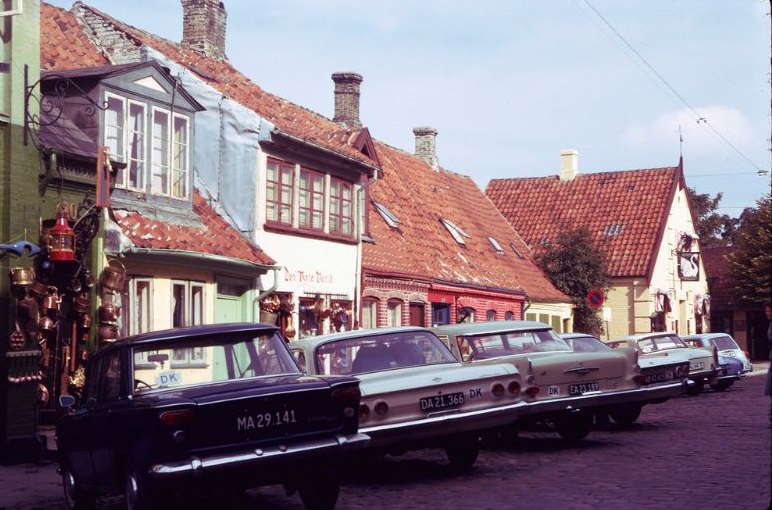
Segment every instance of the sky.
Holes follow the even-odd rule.
[[[579,173],[586,173],[676,166],[682,154],[687,185],[700,193],[723,194],[719,212],[735,217],[770,190],[772,120],[770,96],[770,2],[766,0],[383,0],[223,0],[227,13],[226,55],[233,65],[265,90],[332,119],[334,104],[332,72],[355,71],[362,75],[360,118],[376,139],[409,152],[415,151],[413,127],[430,126],[437,129],[437,153],[441,167],[471,177],[483,190],[490,179],[558,175],[561,149],[578,150]],[[182,36],[182,10],[180,0],[89,0],[83,2],[127,23],[176,42]],[[70,9],[72,0],[48,0],[53,5]]]

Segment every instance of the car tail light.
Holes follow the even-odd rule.
[[[529,386],[525,391],[526,395],[527,395],[532,398],[536,396],[539,392],[540,391],[538,386]]]
[[[492,393],[495,397],[500,397],[504,395],[505,389],[502,383],[495,383],[492,387],[491,389]]]
[[[195,416],[193,409],[181,409],[179,410],[165,411],[159,414],[159,419],[163,425],[169,428],[177,428],[182,427],[192,422]]]
[[[689,373],[689,365],[690,364],[687,363],[683,364],[677,365],[674,372],[676,377],[687,377]]]
[[[511,381],[508,386],[508,390],[511,395],[515,397],[519,396],[521,391],[521,387],[519,383],[516,381]]]
[[[369,416],[370,412],[370,408],[365,404],[360,404],[359,410],[359,414],[360,420],[366,420]]]
[[[644,384],[645,380],[645,376],[642,374],[636,374],[633,378],[633,379],[636,383],[640,385]]]
[[[347,404],[358,401],[361,397],[361,390],[357,387],[346,387],[342,388],[334,389],[331,394],[331,398],[333,402],[341,404]]]
[[[383,416],[387,414],[388,412],[389,407],[387,403],[385,401],[381,400],[381,401],[376,402],[374,406],[374,412],[378,415]]]

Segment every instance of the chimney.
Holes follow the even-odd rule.
[[[561,156],[560,180],[564,182],[572,181],[578,173],[578,151],[574,150],[562,150],[560,154]]]
[[[353,72],[336,72],[332,74],[332,79],[335,83],[334,94],[335,100],[333,121],[349,128],[361,128],[362,124],[360,120],[359,110],[360,102],[360,85],[364,78],[360,74]]]
[[[216,0],[181,0],[183,11],[183,32],[182,45],[213,59],[222,60],[226,59],[225,52],[226,21],[227,15],[223,2]]]
[[[436,136],[438,132],[437,129],[430,127],[417,127],[412,130],[415,136],[415,156],[427,162],[434,170],[438,170],[439,164],[436,154]]]

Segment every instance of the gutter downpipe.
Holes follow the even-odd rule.
[[[259,322],[259,320],[254,320],[260,316],[256,315],[255,306],[258,305],[258,315],[259,313],[259,302],[264,298],[271,294],[278,288],[279,282],[279,272],[281,268],[277,266],[274,266],[269,269],[272,269],[274,276],[274,281],[272,285],[254,297],[252,304],[253,322]],[[256,280],[256,289],[259,284],[260,279],[259,276]]]

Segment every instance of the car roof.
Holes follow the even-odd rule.
[[[307,337],[290,342],[290,348],[297,347],[316,347],[322,344],[336,341],[366,337],[372,337],[403,332],[426,332],[431,334],[435,334],[427,328],[416,326],[396,326],[392,327],[355,330],[337,333]]]
[[[558,335],[562,338],[566,339],[583,338],[587,337],[592,338],[599,340],[598,338],[592,335],[587,333],[572,332],[570,333],[561,333]]]
[[[694,334],[682,336],[682,339],[686,340],[689,339],[706,339],[722,337],[728,337],[732,338],[729,333],[700,333],[698,334]]]
[[[664,337],[667,336],[680,336],[676,333],[672,332],[651,332],[653,333],[648,333],[631,335],[615,338],[608,340],[608,342],[623,341],[637,341],[643,339]]]
[[[466,323],[439,326],[432,328],[435,332],[443,334],[456,335],[460,334],[475,335],[508,332],[531,331],[535,330],[539,331],[548,330],[552,330],[551,326],[545,323],[534,321],[519,321],[489,321]]]
[[[98,351],[99,353],[129,346],[151,344],[158,342],[163,343],[171,342],[179,339],[198,335],[227,334],[250,332],[251,333],[273,333],[279,331],[278,327],[270,324],[262,323],[253,323],[241,322],[238,323],[208,324],[168,329],[149,332],[122,338]]]

